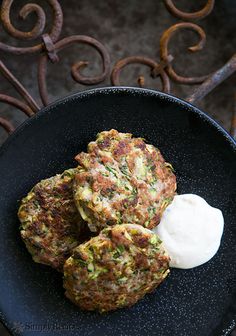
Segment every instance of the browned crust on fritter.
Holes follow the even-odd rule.
[[[97,231],[108,225],[114,225],[124,223],[136,223],[148,228],[154,228],[159,222],[162,214],[167,205],[171,202],[176,190],[176,179],[170,164],[166,163],[159,150],[153,146],[146,144],[142,138],[132,138],[132,135],[128,133],[119,133],[115,130],[101,132],[97,137],[97,140],[88,144],[88,153],[83,152],[77,155],[75,159],[79,162],[78,172],[75,177],[75,201],[82,216],[88,223],[91,230]]]
[[[122,224],[102,230],[98,236],[79,246],[75,249],[72,255],[66,262],[64,266],[64,286],[66,290],[66,296],[83,310],[97,310],[101,312],[111,311],[116,309],[133,305],[147,293],[151,292],[165,279],[169,272],[169,258],[164,250],[158,237],[152,232],[138,225]]]
[[[25,243],[35,262],[45,264],[62,271],[63,265],[65,261],[70,255],[72,249],[78,245],[80,241],[80,237],[87,225],[84,222],[78,212],[74,202],[72,187],[75,171],[74,169],[70,169],[59,175],[43,180],[36,185],[22,201],[18,212],[18,216],[21,222],[20,232]]]

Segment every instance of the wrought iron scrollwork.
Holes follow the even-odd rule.
[[[104,46],[100,42],[95,39],[88,36],[80,35],[75,35],[63,39],[54,44],[51,41],[51,47],[49,52],[54,55],[53,58],[53,62],[59,61],[58,52],[74,44],[80,44],[82,43],[90,46],[97,50],[101,57],[103,69],[101,74],[95,76],[89,77],[85,76],[81,74],[81,69],[87,66],[89,62],[83,61],[79,61],[72,65],[71,72],[73,79],[77,82],[81,84],[87,85],[91,85],[98,84],[104,81],[109,74],[110,66],[110,58],[109,54]],[[46,54],[42,54],[39,59],[38,70],[38,78],[39,90],[42,101],[45,106],[49,103],[46,80],[47,66],[48,61],[51,57]]]
[[[208,0],[205,6],[200,10],[196,12],[192,13],[185,12],[178,9],[174,4],[172,0],[164,0],[164,2],[167,8],[172,15],[182,20],[187,21],[193,21],[200,20],[204,18],[210,14],[214,8],[215,0]]]
[[[28,15],[34,12],[37,16],[37,21],[34,27],[31,31],[25,32],[20,31],[15,28],[14,27],[11,22],[10,15],[11,7],[13,3],[13,0],[3,0],[2,2],[0,14],[3,27],[7,33],[15,38],[23,40],[33,40],[41,36],[44,31],[46,22],[46,16],[44,10],[39,5],[35,4],[27,4],[21,9],[19,14],[22,19],[26,19]],[[48,2],[51,7],[53,11],[53,21],[51,30],[48,34],[53,42],[57,41],[61,33],[63,22],[63,15],[60,4],[57,0],[48,0]],[[30,47],[16,47],[5,44],[0,41],[0,50],[1,50],[15,54],[27,54],[39,53],[43,48],[43,42]]]
[[[45,34],[46,18],[46,14],[42,7],[36,4],[27,4],[20,10],[19,14],[22,19],[26,19],[26,17],[32,13],[35,13],[37,17],[36,22],[31,31],[25,32],[19,30],[15,28],[11,21],[10,16],[13,0],[3,0],[0,11],[1,22],[3,27],[8,34],[17,39],[34,41],[41,37],[41,41],[37,41],[33,46],[27,47],[16,47],[0,42],[0,50],[13,54],[37,54],[39,58],[38,61],[38,80],[40,96],[44,106],[49,103],[46,80],[47,64],[49,60],[52,63],[59,62],[58,52],[74,44],[82,43],[88,45],[97,50],[102,60],[102,69],[101,74],[88,77],[83,75],[81,71],[83,67],[88,65],[88,61],[79,61],[72,65],[71,74],[74,80],[82,84],[89,85],[97,84],[103,81],[109,75],[110,63],[110,58],[108,52],[103,44],[90,36],[76,35],[64,38],[59,41],[63,23],[63,15],[60,4],[57,0],[47,0],[53,12],[53,18],[51,28],[49,32]],[[23,101],[7,95],[0,94],[0,101],[13,106],[30,116],[39,110],[40,106],[34,100],[23,86],[13,75],[3,62],[0,62],[0,71],[5,78],[12,84],[21,96]],[[7,132],[12,132],[13,126],[5,118],[0,118],[0,124]]]
[[[168,75],[166,73],[165,69],[168,63],[169,64],[173,59],[172,55],[168,55],[166,59],[166,60],[163,61],[158,63],[151,59],[147,57],[135,56],[128,57],[121,60],[116,63],[112,71],[111,78],[111,80],[112,84],[117,86],[121,85],[120,82],[120,76],[122,69],[124,69],[127,65],[132,64],[140,64],[148,66],[150,69],[150,74],[152,78],[160,77],[162,84],[162,91],[166,93],[170,93],[170,83]],[[141,75],[138,79],[138,84],[141,88],[145,85],[145,80],[143,76],[141,78]]]
[[[17,47],[0,42],[0,51],[17,55],[22,54],[35,54],[38,58],[38,80],[39,94],[43,105],[48,105],[49,101],[47,87],[47,72],[48,62],[53,64],[61,61],[59,55],[61,50],[68,48],[74,44],[85,44],[96,50],[100,56],[102,61],[102,66],[101,73],[88,77],[83,74],[83,69],[89,65],[88,61],[80,60],[75,63],[71,66],[71,76],[77,82],[84,85],[95,85],[104,81],[110,75],[110,57],[108,51],[102,43],[90,36],[76,35],[59,39],[62,30],[63,22],[63,14],[59,1],[55,0],[46,0],[52,11],[52,21],[48,32],[46,30],[46,12],[40,5],[32,3],[28,3],[21,8],[18,15],[24,20],[33,13],[37,16],[33,28],[29,31],[21,31],[15,27],[11,21],[11,13],[14,0],[3,0],[0,9],[0,17],[2,25],[6,32],[13,37],[19,40],[30,41],[33,45],[25,47]],[[196,77],[185,77],[177,74],[174,68],[174,63],[178,60],[178,55],[171,56],[169,49],[169,41],[181,30],[191,30],[198,34],[199,38],[199,42],[195,45],[188,48],[190,52],[197,52],[203,48],[206,40],[206,36],[204,30],[198,25],[188,21],[196,21],[204,18],[212,12],[215,0],[208,0],[203,8],[197,12],[189,13],[182,11],[176,7],[173,0],[163,0],[170,13],[178,18],[188,22],[182,22],[175,24],[163,32],[160,42],[160,60],[153,60],[142,55],[136,56],[129,56],[122,59],[115,63],[111,73],[111,81],[112,85],[120,85],[120,77],[122,72],[131,64],[136,64],[149,67],[151,78],[160,78],[162,85],[162,91],[169,93],[170,91],[171,81],[186,85],[197,84],[201,84],[197,91],[186,99],[193,102],[203,97],[218,84],[225,79],[236,70],[235,56],[220,69],[212,74]],[[0,72],[13,86],[20,95],[22,100],[4,94],[0,94],[0,101],[15,107],[23,112],[30,117],[41,108],[34,99],[24,87],[14,76],[6,66],[0,60]],[[0,125],[9,133],[13,132],[14,128],[12,124],[1,116],[0,119]],[[231,125],[231,134],[235,135],[236,125],[236,110]],[[137,83],[140,87],[144,87],[146,83],[144,76],[139,76]]]
[[[193,23],[187,22],[179,23],[172,26],[164,32],[161,38],[160,43],[160,52],[161,60],[167,61],[169,52],[168,49],[169,43],[172,37],[179,31],[184,29],[188,29],[193,31],[198,34],[200,39],[197,44],[188,48],[189,51],[194,53],[202,49],[204,46],[206,40],[206,36],[204,30],[199,26]],[[200,84],[209,77],[208,76],[194,77],[184,77],[177,74],[174,70],[172,64],[168,63],[166,70],[170,78],[174,81],[178,83],[185,84]]]

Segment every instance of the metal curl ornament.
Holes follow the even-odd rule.
[[[15,107],[20,110],[24,113],[29,117],[33,116],[34,114],[39,108],[37,104],[34,100],[19,81],[18,81],[10,71],[4,64],[1,60],[0,63],[0,72],[13,86],[20,95],[21,95],[25,102],[23,102],[16,98],[4,94],[0,94],[0,102],[5,103],[14,107]],[[9,134],[13,132],[15,128],[14,127],[11,122],[10,122],[6,119],[2,117],[0,117],[0,126],[4,128]]]
[[[72,65],[71,72],[73,79],[80,84],[91,85],[97,84],[105,80],[109,73],[110,67],[110,57],[108,52],[104,46],[100,42],[95,39],[88,36],[80,35],[75,35],[63,39],[54,44],[53,49],[52,48],[52,43],[49,45],[51,46],[50,51],[56,57],[54,61],[59,61],[57,53],[62,50],[76,43],[81,44],[85,44],[89,45],[99,52],[102,60],[102,66],[103,68],[102,73],[96,76],[86,76],[82,75],[80,69],[88,65],[88,62],[82,61],[76,63]],[[38,80],[39,90],[42,101],[45,106],[49,104],[49,100],[47,90],[46,78],[47,72],[47,63],[50,58],[47,54],[42,54],[39,59],[38,68]]]
[[[200,20],[204,18],[210,14],[214,8],[215,0],[208,0],[205,6],[201,10],[192,13],[184,12],[178,9],[174,4],[172,0],[164,0],[166,7],[172,15],[182,20],[187,21],[195,21]]]
[[[161,60],[168,63],[167,60],[169,53],[168,49],[169,43],[172,37],[177,32],[184,29],[188,29],[193,31],[197,33],[200,38],[199,42],[195,45],[188,48],[189,52],[196,52],[202,49],[205,44],[206,36],[204,30],[199,26],[193,23],[185,22],[183,23],[178,23],[172,26],[164,32],[162,36],[160,42],[160,54]],[[177,74],[174,70],[171,64],[169,63],[166,68],[166,71],[171,79],[177,83],[186,84],[199,84],[208,78],[209,75],[198,77],[184,77]]]
[[[46,81],[47,63],[49,59],[53,64],[59,61],[58,52],[75,42],[88,44],[95,48],[101,55],[103,63],[103,71],[100,75],[89,77],[82,75],[81,70],[88,65],[88,61],[80,61],[71,66],[71,76],[78,82],[87,85],[97,84],[103,81],[106,77],[109,71],[110,60],[109,55],[103,45],[96,40],[78,35],[64,39],[58,42],[62,27],[63,21],[63,15],[59,1],[55,0],[46,0],[53,12],[53,19],[51,30],[47,33],[43,34],[46,26],[46,13],[40,5],[29,3],[22,7],[19,13],[21,18],[25,19],[34,12],[37,18],[31,31],[26,32],[16,29],[11,22],[10,16],[13,0],[2,0],[0,7],[0,18],[2,21],[2,25],[8,34],[20,40],[35,40],[41,36],[43,41],[35,42],[35,45],[28,47],[15,47],[0,42],[0,50],[14,54],[40,54],[38,76],[40,94],[45,105],[48,104],[47,86]],[[161,77],[164,92],[170,92],[170,79],[171,79],[183,84],[195,84],[205,82],[195,90],[191,96],[187,97],[188,101],[194,102],[201,99],[217,85],[224,80],[236,70],[235,55],[220,69],[208,76],[196,77],[183,77],[175,73],[171,64],[172,58],[168,52],[168,45],[171,38],[175,32],[183,28],[194,30],[200,36],[200,40],[198,44],[189,48],[190,51],[195,52],[202,49],[205,42],[205,33],[199,26],[185,22],[173,26],[164,33],[161,40],[161,59],[159,63],[145,57],[135,56],[126,58],[118,62],[114,67],[111,78],[113,84],[119,85],[120,73],[124,67],[132,63],[142,64],[150,67],[152,78]],[[13,97],[2,94],[0,96],[0,101],[13,106],[23,111],[27,116],[31,116],[41,108],[29,93],[2,62],[0,62],[0,72],[12,85],[22,97],[22,101]],[[175,16],[183,20],[191,21],[201,19],[210,13],[214,5],[215,0],[208,0],[204,8],[198,12],[192,13],[183,12],[177,9],[171,0],[164,0],[167,8]],[[0,116],[0,125],[9,133],[13,132],[14,126],[4,118]],[[231,134],[235,136],[236,125],[235,110],[232,117],[231,128]],[[139,86],[144,87],[145,83],[145,78],[139,75],[138,82]]]
[[[0,126],[5,129],[5,130],[9,135],[14,132],[15,129],[11,122],[10,122],[6,119],[2,117],[0,117]]]
[[[33,116],[34,114],[34,113],[30,108],[28,105],[21,101],[13,97],[7,95],[1,94],[0,95],[0,102],[2,102],[15,107],[23,112],[29,117]]]
[[[0,13],[1,19],[2,24],[7,33],[14,37],[18,39],[27,40],[31,40],[35,39],[41,35],[45,28],[46,20],[46,16],[44,11],[39,5],[35,4],[27,4],[21,9],[19,14],[22,19],[26,19],[29,14],[34,13],[37,15],[37,21],[35,25],[31,31],[25,32],[20,31],[14,28],[11,22],[10,17],[10,12],[13,0],[3,0]],[[63,14],[60,5],[57,0],[48,0],[49,5],[52,7],[53,13],[53,24],[49,35],[52,41],[55,42],[57,41],[60,35],[62,27],[63,21]],[[42,43],[29,47],[16,47],[8,45],[4,43],[0,42],[0,50],[1,50],[15,54],[31,54],[36,53],[41,51],[43,47]]]
[[[170,82],[168,77],[165,71],[165,67],[167,66],[167,63],[171,62],[173,58],[169,55],[170,56],[167,56],[166,60],[159,63],[158,63],[147,57],[137,56],[133,56],[125,58],[117,62],[113,68],[111,76],[111,81],[112,85],[118,86],[122,85],[120,83],[120,78],[121,72],[127,65],[132,64],[142,64],[148,66],[151,70],[150,76],[154,78],[159,77],[160,77],[162,84],[162,91],[166,93],[170,93]],[[138,77],[138,84],[141,88],[142,87],[144,86],[145,80],[143,76]]]
[[[20,82],[17,79],[10,71],[1,60],[0,63],[0,72],[12,85],[21,96],[25,102],[24,107],[18,99],[18,103],[12,104],[8,101],[9,104],[15,106],[20,109],[27,114],[26,110],[27,111],[31,111],[32,113],[36,113],[40,108],[39,106],[33,98]],[[2,96],[2,100],[0,101],[4,102],[4,98],[3,97],[8,97],[9,99],[9,96],[4,95],[0,95]],[[13,98],[15,102],[17,101],[17,99],[11,97],[11,102]],[[28,116],[32,115],[29,112]]]

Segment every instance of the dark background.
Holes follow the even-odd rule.
[[[113,64],[121,58],[134,55],[147,56],[155,60],[159,60],[159,42],[162,32],[173,24],[181,21],[169,15],[162,1],[150,0],[128,0],[124,1],[114,0],[69,0],[60,1],[64,14],[64,23],[62,37],[74,34],[87,35],[94,37],[104,44],[110,53]],[[195,44],[198,40],[195,34],[189,31],[179,32],[173,39],[170,45],[170,52],[175,56],[174,65],[179,74],[191,76],[203,75],[215,70],[223,65],[236,51],[236,0],[216,0],[215,7],[211,15],[202,20],[198,23],[205,31],[207,35],[207,40],[205,48],[196,54],[187,53],[187,47]],[[77,45],[60,53],[60,64],[50,65],[48,75],[48,85],[51,101],[71,93],[85,89],[82,85],[74,82],[70,75],[70,67],[75,61],[84,60],[90,60],[90,65],[85,71],[86,75],[100,73],[101,67],[99,56],[89,47]],[[236,76],[234,75],[205,98],[198,106],[215,118],[228,130],[233,109],[234,101],[234,95],[236,91]],[[0,52],[0,58],[26,87],[35,99],[39,101],[36,81],[37,75],[37,62],[35,56],[17,56],[7,55]],[[149,79],[149,70],[144,66],[135,66],[131,65],[123,71],[121,79],[123,85],[136,85],[136,80],[139,75],[146,75],[146,87],[160,88],[159,79]],[[33,25],[35,18],[33,14],[24,22],[18,18],[19,9],[29,1],[18,0],[13,2],[11,14],[12,22],[18,29],[29,30]],[[17,126],[26,118],[23,113],[2,103],[0,109],[0,116],[7,117]],[[185,0],[174,1],[179,8],[188,11],[198,10],[204,6],[206,0],[193,1]],[[0,28],[0,41],[17,46],[33,45],[34,41],[16,41],[10,37]],[[195,87],[172,84],[172,93],[180,97],[186,97]],[[6,93],[18,97],[13,88],[1,76],[0,85],[0,93]],[[48,25],[45,32],[49,32],[51,16],[50,8],[45,0],[38,1],[30,1],[39,4],[45,9]],[[0,130],[0,144],[7,138],[5,130]],[[110,78],[99,86],[110,85]],[[5,335],[4,330],[0,328],[0,336]]]

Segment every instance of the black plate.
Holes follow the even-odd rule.
[[[118,336],[132,335],[139,336],[179,336],[228,335],[235,323],[236,245],[236,144],[224,130],[206,115],[194,107],[176,98],[154,91],[129,88],[109,88],[92,90],[66,98],[46,108],[21,126],[2,147],[0,153],[0,170],[1,174],[0,193],[0,221],[1,225],[0,244],[0,306],[2,313],[2,320],[15,335],[39,335],[41,330],[43,335]],[[195,193],[205,198],[211,205],[222,209],[225,219],[225,226],[222,243],[219,252],[211,261],[199,267],[189,270],[172,270],[169,277],[154,294],[148,295],[132,308],[119,310],[115,312],[103,315],[81,311],[64,297],[62,285],[62,276],[49,268],[33,262],[19,236],[17,213],[19,201],[35,183],[75,165],[74,156],[82,150],[86,150],[87,143],[94,139],[97,132],[114,128],[122,132],[131,132],[136,136],[140,136],[160,148],[166,160],[172,163],[176,171],[179,193]]]

